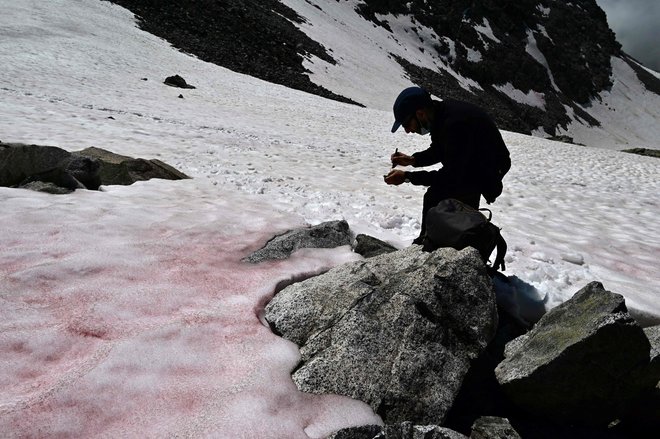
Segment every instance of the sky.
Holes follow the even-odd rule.
[[[658,42],[660,38],[660,3],[656,0],[596,0],[598,4],[606,13],[610,27],[616,34],[618,40],[622,45],[624,51],[634,57],[648,67],[660,73],[660,46]]]
[[[289,260],[252,265],[240,260],[280,231],[345,218],[355,233],[367,233],[402,248],[418,235],[423,188],[406,185],[391,187],[381,181],[394,148],[410,153],[427,147],[429,139],[390,133],[392,113],[339,103],[232,72],[176,51],[167,42],[138,30],[131,13],[112,4],[93,0],[0,0],[0,102],[0,140],[59,146],[70,151],[94,146],[125,155],[160,159],[193,177],[182,181],[154,180],[61,196],[0,187],[0,429],[5,437],[126,437],[321,438],[338,428],[381,421],[366,404],[338,396],[299,393],[289,376],[299,359],[297,346],[274,335],[258,316],[278,283],[361,260],[350,248],[299,250]],[[660,272],[656,269],[660,248],[660,160],[605,149],[585,148],[503,131],[513,161],[502,195],[492,207],[493,217],[509,244],[506,262],[510,284],[496,286],[498,301],[520,318],[533,320],[541,307],[554,308],[594,279],[624,298],[633,315],[660,322]],[[181,90],[163,85],[163,79],[178,73],[197,89]],[[622,78],[627,85],[633,84],[633,75]]]

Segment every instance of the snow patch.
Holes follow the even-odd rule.
[[[601,127],[588,127],[578,122],[572,123],[565,129],[557,130],[564,134],[569,133],[577,142],[592,145],[597,145],[602,148],[617,149],[640,147],[655,149],[660,149],[660,96],[647,90],[639,80],[634,70],[622,59],[618,57],[611,57],[613,85],[610,90],[606,90],[600,93],[596,99],[592,99],[588,107],[582,107],[585,111],[601,122]],[[576,121],[576,116],[572,113],[572,118]]]
[[[502,43],[494,34],[489,22],[487,18],[483,17],[483,23],[474,25],[474,29],[478,32],[480,36],[484,36],[490,40],[497,43]],[[487,44],[484,40],[486,47],[487,49]]]
[[[508,83],[503,85],[495,85],[494,88],[508,96],[516,102],[539,108],[545,110],[545,94],[531,90],[527,93],[515,88],[512,84]]]
[[[527,29],[527,42],[526,49],[527,53],[535,59],[540,64],[545,67],[552,85],[555,90],[560,91],[554,80],[554,77],[552,73],[548,63],[545,57],[541,51],[538,47],[536,40],[533,33],[531,29]]]
[[[468,47],[466,47],[467,53],[467,60],[474,63],[479,62],[483,59],[482,56],[481,52],[478,51]]]
[[[548,7],[546,7],[541,4],[540,4],[538,5],[537,5],[536,9],[543,14],[544,17],[548,17],[550,13],[550,8]]]

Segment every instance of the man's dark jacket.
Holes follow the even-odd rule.
[[[481,193],[488,202],[492,202],[502,192],[501,179],[510,167],[509,153],[498,129],[490,117],[480,108],[470,103],[448,99],[443,101],[433,101],[434,109],[434,118],[430,129],[432,143],[427,150],[414,153],[415,167],[423,167],[443,163],[440,170],[407,172],[406,176],[412,184],[428,186],[442,194],[439,198],[462,198],[466,195],[476,195],[477,199]]]

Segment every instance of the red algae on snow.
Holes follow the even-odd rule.
[[[263,205],[231,204],[231,194],[224,192],[222,201],[207,201],[203,212],[195,212],[193,192],[207,190],[189,183],[178,186],[162,182],[145,190],[127,188],[101,193],[77,193],[62,204],[63,198],[38,198],[52,203],[35,213],[22,203],[13,203],[11,192],[4,203],[17,214],[0,236],[3,262],[21,253],[20,262],[0,265],[3,289],[0,295],[0,355],[4,362],[0,375],[0,429],[6,437],[136,437],[189,436],[276,438],[323,437],[334,430],[355,424],[380,422],[367,405],[341,396],[304,394],[298,391],[289,376],[299,357],[297,346],[272,334],[254,313],[269,299],[278,284],[306,273],[320,272],[339,262],[354,258],[347,249],[300,251],[287,261],[252,264],[241,262],[246,253],[259,247],[276,232],[302,225],[296,217],[272,211],[258,215]],[[19,219],[31,215],[29,227]],[[87,208],[71,210],[71,203]],[[223,225],[233,224],[229,233]]]

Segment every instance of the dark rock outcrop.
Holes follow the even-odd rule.
[[[404,14],[413,16],[413,22],[433,29],[440,38],[430,43],[420,38],[420,47],[434,47],[438,55],[457,73],[478,83],[483,90],[467,90],[449,73],[442,69],[430,70],[397,58],[414,82],[438,96],[467,100],[489,108],[500,128],[528,134],[541,125],[549,135],[556,134],[556,127],[565,127],[570,120],[564,107],[571,107],[589,125],[599,125],[598,121],[574,104],[584,104],[612,86],[610,56],[624,56],[614,34],[609,28],[604,13],[593,0],[586,0],[574,5],[552,0],[540,3],[534,0],[523,0],[515,2],[474,2],[470,0],[393,2],[386,0],[366,0],[357,7],[358,12],[378,25],[388,28],[387,21],[376,19],[376,14]],[[543,109],[516,101],[494,86],[509,84],[526,94],[531,90],[542,94],[546,105]],[[544,65],[531,54],[537,49],[529,45],[538,47],[552,73],[551,77]],[[486,22],[490,29],[486,35],[480,32]],[[479,53],[478,61],[469,54]]]
[[[111,0],[136,14],[143,29],[166,40],[182,51],[193,54],[202,60],[220,65],[229,69],[275,83],[339,101],[356,104],[353,100],[339,95],[313,83],[303,65],[304,58],[314,55],[331,64],[337,63],[324,47],[307,36],[293,23],[301,23],[305,20],[289,7],[276,0],[232,0],[224,1],[174,0]]]
[[[196,87],[191,85],[186,82],[184,78],[179,75],[175,75],[173,76],[167,77],[164,82],[164,84],[174,87],[188,89],[195,89]]]
[[[628,313],[622,296],[606,291],[600,283],[592,282],[574,295],[571,299],[547,313],[530,332],[514,340],[507,345],[505,354],[506,358],[496,369],[496,376],[504,391],[519,408],[539,418],[550,418],[559,422],[600,426],[608,424],[625,411],[627,405],[660,379],[650,362],[650,344],[643,331]]]
[[[67,194],[72,192],[75,190],[70,188],[62,187],[50,182],[32,181],[21,185],[20,188],[27,189],[39,192],[54,194]]]
[[[509,419],[489,416],[485,416],[476,420],[472,427],[470,439],[520,439],[520,436],[512,426],[508,420]]]
[[[630,149],[622,150],[622,152],[630,153],[640,155],[658,158],[660,158],[660,150],[656,150],[647,148],[634,148]]]
[[[186,175],[158,160],[133,159],[93,147],[73,153],[53,146],[30,145],[15,143],[0,143],[0,186],[25,188],[55,194],[69,193],[77,189],[97,190],[102,185],[129,185],[135,182],[154,178],[175,179],[188,178]]]
[[[356,243],[353,250],[364,257],[368,258],[396,251],[397,249],[390,244],[371,236],[363,234],[358,234],[356,237]]]
[[[651,345],[650,356],[651,363],[653,367],[660,367],[660,326],[654,326],[652,327],[644,328],[644,332],[648,339]]]
[[[265,261],[287,259],[294,251],[304,248],[332,248],[351,244],[351,233],[347,222],[343,220],[325,222],[311,227],[292,230],[277,236],[268,241],[264,247],[254,252],[242,260],[252,263],[259,263]]]
[[[72,152],[74,156],[84,157],[96,160],[100,163],[100,178],[103,185],[130,185],[138,181],[143,181],[155,178],[174,180],[187,179],[191,177],[189,177],[171,166],[157,159],[151,159],[133,158],[113,153],[106,150],[94,147],[90,147],[80,151]]]
[[[623,417],[623,425],[635,433],[637,437],[644,437],[648,431],[660,431],[660,382],[657,382],[654,387],[643,394],[632,404],[628,408],[626,413]],[[651,327],[644,328],[644,332],[648,339],[651,345],[650,356],[650,374],[646,374],[652,383],[653,376],[660,380],[660,326]],[[649,380],[645,382],[649,385]]]
[[[400,424],[382,426],[372,425],[348,428],[338,431],[328,437],[327,439],[468,439],[464,435],[453,430],[435,425],[415,425],[410,422],[404,422]]]
[[[383,427],[378,425],[366,425],[364,426],[350,427],[335,432],[327,437],[326,439],[373,439],[380,435],[383,431]]]
[[[439,249],[431,253],[423,252],[420,246],[413,246],[406,249],[337,267],[324,274],[290,286],[278,293],[266,308],[265,317],[275,332],[301,346],[301,362],[293,373],[293,380],[302,391],[345,395],[368,403],[385,422],[393,424],[408,421],[418,424],[441,424],[457,394],[471,361],[478,357],[495,334],[497,319],[495,299],[491,280],[477,251],[470,248],[460,251],[452,249]]]
[[[50,146],[29,145],[17,143],[2,143],[0,146],[0,186],[10,187],[19,185],[34,175],[49,173],[56,169],[62,169],[70,157],[70,153],[58,147]]]
[[[62,149],[52,146],[29,145],[23,144],[4,144],[0,145],[0,186],[15,187],[21,187],[55,194],[68,193],[78,189],[98,189],[100,182],[99,171],[100,165],[97,160],[84,157],[77,157]]]

